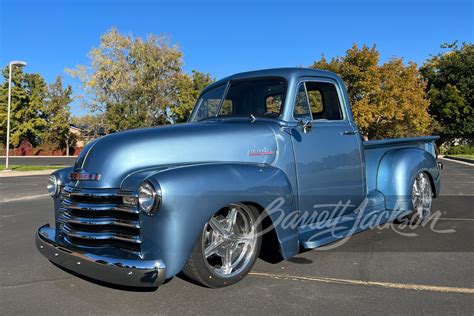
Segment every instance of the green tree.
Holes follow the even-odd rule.
[[[39,74],[24,73],[21,68],[15,67],[12,72],[12,88],[10,133],[11,144],[16,147],[24,140],[28,140],[34,147],[41,143],[43,134],[47,126],[45,103],[45,99],[47,91],[46,82]],[[8,66],[2,70],[4,81],[0,90],[0,114],[1,132],[0,136],[4,142],[6,137],[7,105],[8,83]]]
[[[50,84],[48,89],[46,101],[46,110],[48,122],[48,127],[45,134],[44,141],[45,142],[57,148],[69,148],[70,142],[70,131],[69,127],[70,117],[70,107],[69,105],[72,101],[72,86],[63,87],[62,78],[58,76],[53,84]]]
[[[355,44],[343,56],[335,57],[329,63],[324,56],[313,64],[312,68],[324,69],[338,73],[346,84],[354,118],[365,139],[374,139],[390,137],[400,137],[421,135],[431,133],[431,120],[427,110],[429,102],[425,94],[425,84],[420,77],[416,64],[412,63],[404,64],[402,59],[394,58],[379,66],[379,54],[375,46],[370,48],[365,45],[360,48]]]
[[[21,85],[24,80],[24,74],[20,68],[14,67],[12,70],[12,80],[11,103],[11,113],[13,114],[15,109],[20,108],[23,103],[27,102],[28,97],[26,89]],[[3,145],[6,143],[7,121],[8,90],[8,86],[9,66],[7,65],[2,71],[3,78],[3,82],[0,86],[0,141]],[[14,115],[10,115],[10,127],[17,126],[18,123]]]
[[[199,95],[204,88],[213,82],[213,80],[210,75],[193,70],[192,75],[182,74],[180,78],[177,83],[177,95],[176,99],[174,103],[170,108],[170,112],[173,122],[176,123],[185,122],[188,118],[192,110]]]
[[[450,141],[456,138],[473,138],[474,130],[474,115],[473,111],[474,101],[474,44],[463,43],[460,47],[456,42],[449,45],[444,45],[441,47],[449,49],[449,51],[441,53],[427,60],[421,68],[421,73],[428,83],[427,90],[431,103],[429,110],[439,125],[438,133],[442,136],[442,141]]]
[[[112,28],[110,31],[101,36],[99,47],[92,49],[89,54],[91,62],[90,66],[78,66],[73,70],[67,70],[71,75],[80,78],[88,95],[84,100],[92,112],[105,114],[108,131],[118,131],[133,128],[152,126],[170,122],[169,111],[169,105],[174,103],[178,92],[176,87],[182,78],[182,54],[177,47],[171,45],[170,40],[163,36],[148,35],[146,39],[135,38],[131,35],[121,35],[116,28]]]
[[[81,116],[72,116],[71,119],[71,124],[82,129],[86,129],[89,130],[94,131],[98,130],[101,126],[103,119],[103,117],[89,113]]]

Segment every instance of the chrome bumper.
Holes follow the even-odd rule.
[[[77,273],[94,279],[121,285],[137,287],[156,287],[163,283],[165,279],[165,272],[166,268],[162,260],[130,260],[100,256],[88,253],[73,251],[58,244],[55,237],[55,229],[51,228],[49,223],[39,228],[36,238],[36,244],[38,249],[47,259],[60,266]]]

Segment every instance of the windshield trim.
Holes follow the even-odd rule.
[[[227,81],[226,87],[224,91],[223,95],[220,101],[218,109],[215,114],[214,117],[218,117],[220,112],[221,112],[222,107],[227,95],[229,89],[231,84],[231,81]]]

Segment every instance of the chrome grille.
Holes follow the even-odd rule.
[[[69,186],[65,186],[62,191],[59,222],[62,227],[61,231],[68,242],[79,246],[96,247],[116,247],[128,251],[140,253],[140,247],[141,243],[140,232],[139,211],[137,206],[123,205],[122,200],[123,196],[131,196],[131,193],[121,192],[117,190],[100,189],[94,190],[73,188]]]

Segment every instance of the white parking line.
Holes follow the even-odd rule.
[[[0,203],[12,202],[17,201],[28,200],[45,197],[49,196],[49,194],[43,194],[39,195],[25,196],[9,199],[6,199],[0,200]]]
[[[474,294],[474,288],[450,287],[445,286],[427,285],[413,284],[395,283],[389,282],[367,281],[347,279],[333,278],[313,276],[296,276],[284,274],[280,274],[257,272],[250,272],[249,275],[256,277],[264,278],[279,279],[297,281],[310,281],[334,284],[350,285],[363,286],[378,287],[409,290],[426,291],[446,293],[451,293]]]

